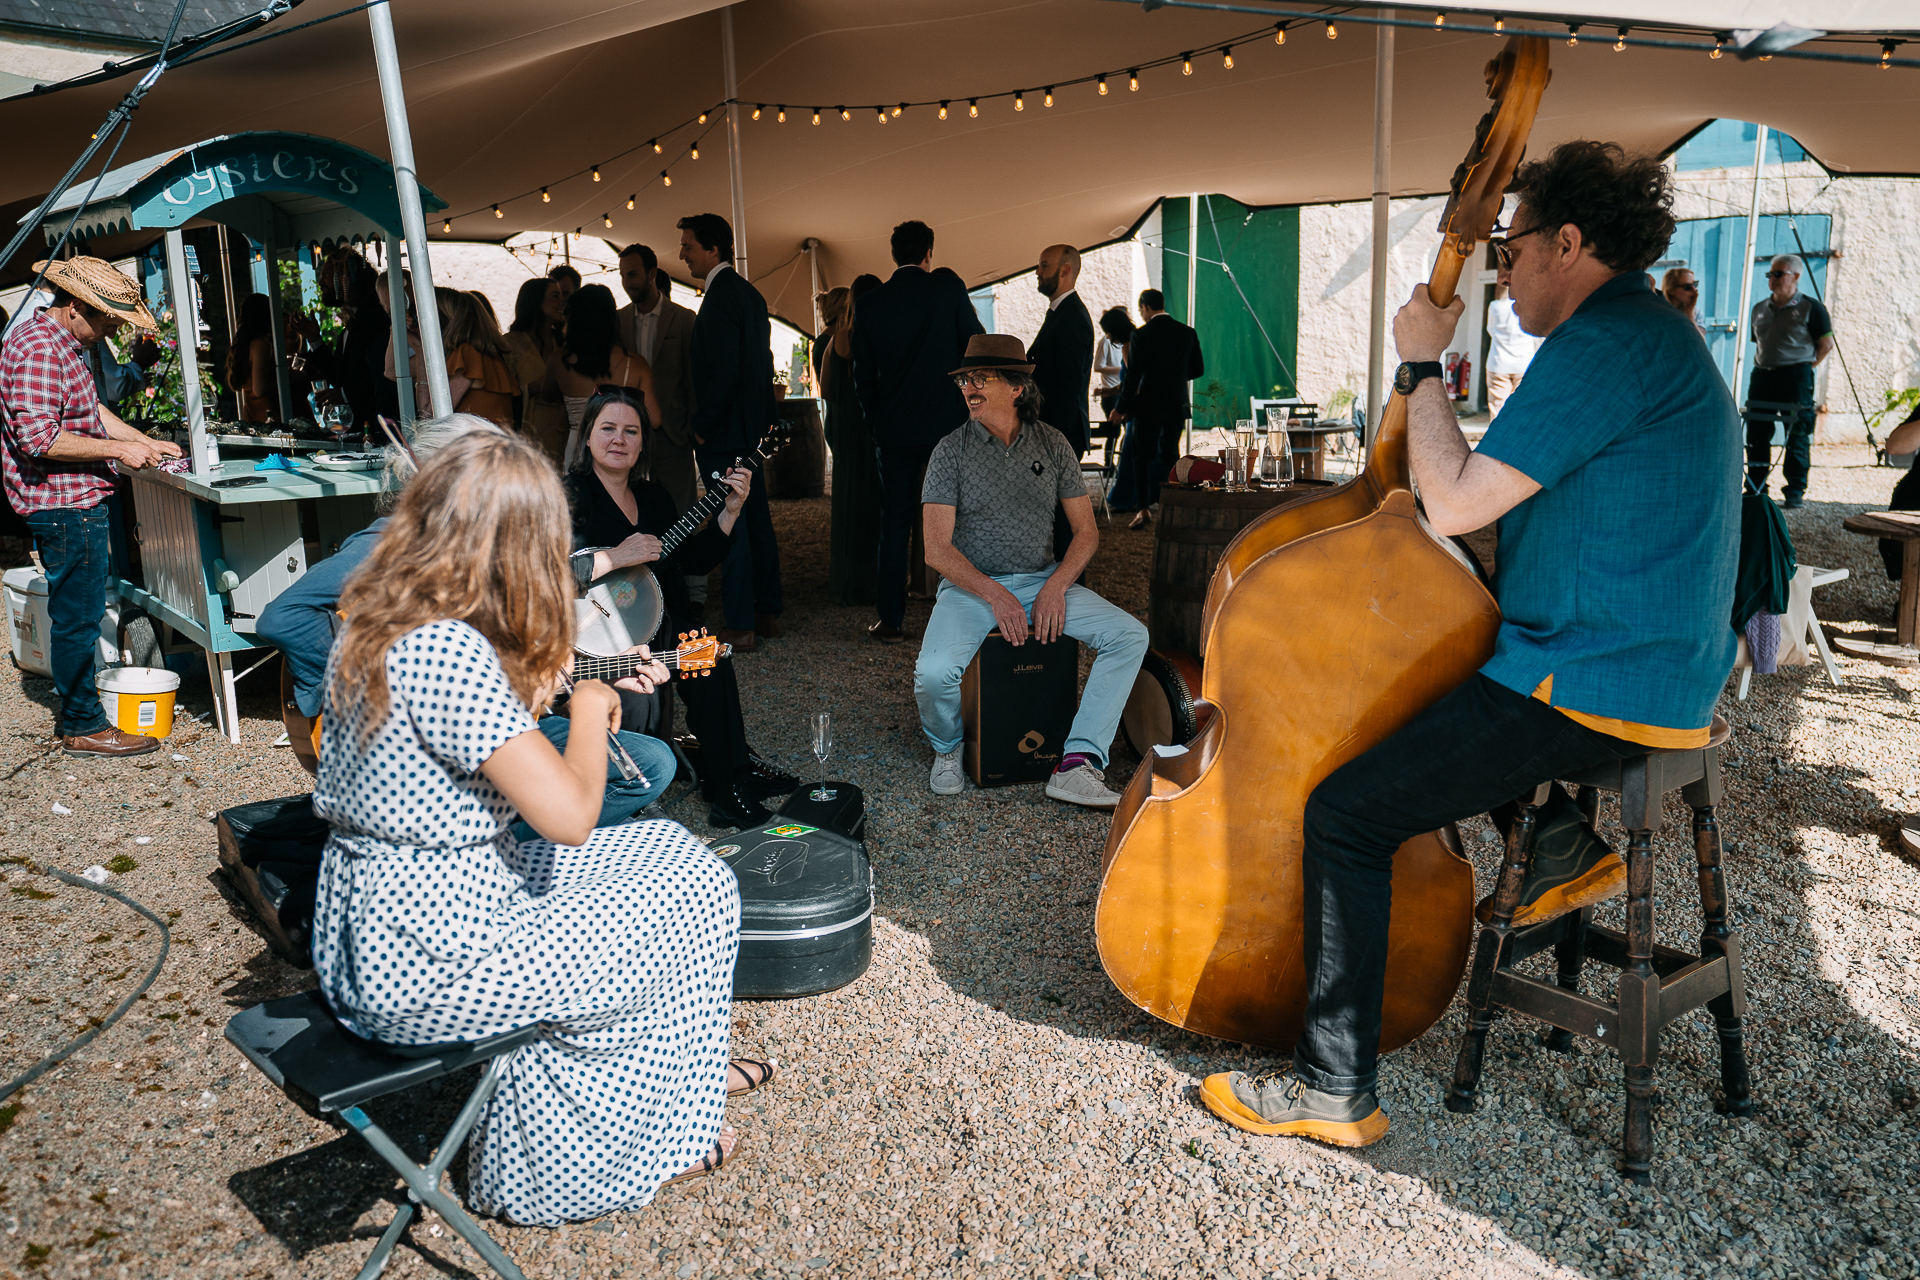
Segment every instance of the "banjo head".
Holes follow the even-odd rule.
[[[583,597],[576,600],[576,649],[591,656],[616,657],[637,645],[650,643],[664,619],[664,599],[653,573],[644,565],[610,573],[590,585]]]

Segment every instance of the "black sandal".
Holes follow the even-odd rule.
[[[740,1157],[741,1143],[736,1134],[733,1152],[729,1154],[717,1137],[708,1153],[702,1157],[700,1165],[663,1181],[661,1187],[708,1176],[737,1161]]]
[[[729,1068],[737,1072],[749,1082],[744,1088],[728,1088],[728,1097],[754,1092],[775,1080],[776,1069],[773,1063],[749,1059],[730,1059]]]

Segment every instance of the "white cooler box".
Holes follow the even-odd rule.
[[[34,566],[22,566],[5,572],[0,578],[3,585],[13,660],[18,669],[51,679],[49,640],[50,632],[46,579]],[[122,604],[116,597],[105,600],[94,664],[96,668],[120,664],[125,660],[118,647],[118,629]]]

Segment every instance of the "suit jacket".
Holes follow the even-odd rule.
[[[1157,421],[1182,420],[1189,416],[1188,382],[1205,374],[1204,360],[1195,331],[1162,312],[1135,330],[1117,408],[1122,416]]]
[[[1077,456],[1086,450],[1089,433],[1089,395],[1095,341],[1093,324],[1087,308],[1076,291],[1050,310],[1027,355],[1035,366],[1032,376],[1043,397],[1041,417],[1065,437]]]
[[[898,268],[888,281],[864,295],[856,306],[851,342],[855,390],[876,446],[929,448],[968,420],[965,404],[950,373],[963,360],[969,337],[985,331],[962,283],[912,266]]]
[[[693,442],[689,423],[694,407],[692,372],[690,359],[695,313],[668,298],[663,300],[656,332],[657,348],[651,363],[656,394],[664,420],[657,425],[677,446],[690,450]],[[637,308],[631,301],[616,312],[619,340],[624,350],[644,356],[639,340]]]
[[[730,267],[716,274],[693,323],[690,350],[691,380],[694,406],[689,423],[703,453],[729,456],[745,454],[753,450],[776,415],[768,308],[761,293]]]

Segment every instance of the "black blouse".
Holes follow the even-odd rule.
[[[629,477],[629,489],[637,503],[638,521],[629,521],[596,473],[589,467],[570,472],[565,478],[571,509],[575,550],[612,548],[637,532],[660,537],[679,519],[669,491],[656,482]],[[709,520],[699,531],[681,543],[670,556],[652,564],[670,618],[688,619],[696,616],[686,586],[685,577],[709,573],[723,561],[732,546],[733,534],[720,532],[716,520]],[[576,575],[584,585],[591,572],[591,557],[576,559]]]

